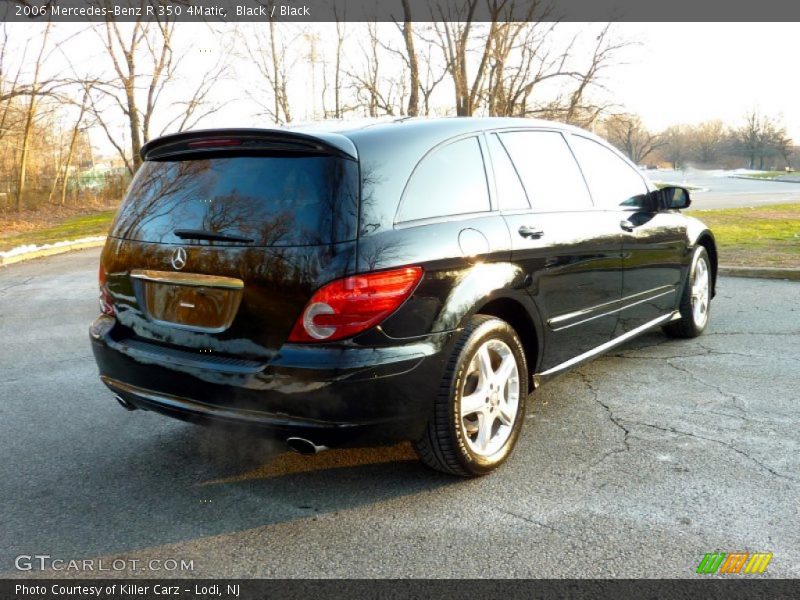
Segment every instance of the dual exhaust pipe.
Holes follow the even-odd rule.
[[[303,455],[313,455],[329,449],[323,445],[318,445],[307,439],[299,437],[290,437],[286,439],[286,443],[291,450]],[[137,407],[126,400],[120,395],[116,394],[115,399],[123,408],[129,411],[137,410]]]

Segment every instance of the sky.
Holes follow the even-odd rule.
[[[629,23],[617,25],[618,30],[631,39],[641,40],[641,45],[628,59],[629,63],[613,73],[608,85],[616,98],[632,111],[640,114],[647,125],[656,130],[681,122],[691,123],[717,118],[729,123],[739,123],[748,109],[757,106],[766,114],[783,114],[788,134],[800,144],[800,78],[794,72],[800,52],[800,23]]]
[[[754,107],[769,115],[781,115],[790,137],[800,144],[800,79],[796,73],[796,61],[800,53],[800,23],[617,23],[613,26],[616,38],[633,42],[620,56],[622,63],[608,71],[603,82],[605,90],[599,93],[615,104],[615,109],[638,113],[647,127],[656,132],[679,122],[693,124],[710,119],[719,119],[734,126],[742,122],[746,112]],[[252,97],[258,94],[257,73],[249,61],[240,57],[231,78],[215,85],[214,94],[218,100],[233,100],[211,118],[203,122],[202,127],[253,126],[264,118],[254,119],[260,109]],[[181,78],[190,86],[201,77],[220,48],[220,39],[208,34],[207,25],[181,22],[180,42],[188,54],[181,66]],[[93,32],[85,32],[70,39],[68,54],[77,71],[85,70],[103,56],[100,41]],[[307,100],[311,95],[308,73],[298,66],[293,71],[293,111],[297,119],[313,117],[313,105]],[[593,35],[602,24],[559,24],[560,35],[567,37],[582,30],[587,47],[593,42]],[[316,24],[321,35],[320,53],[331,56],[335,24]],[[65,56],[54,53],[48,60],[48,70],[62,73],[68,70]],[[59,24],[56,36],[61,39],[74,35],[87,26],[76,24]],[[35,38],[34,24],[12,24],[17,41],[24,35]],[[363,51],[359,40],[350,40],[347,52],[350,59],[356,62]],[[96,131],[92,141],[103,150],[110,148]],[[442,87],[440,99],[444,103],[452,104],[450,93]],[[393,24],[383,24],[387,35],[396,35]]]

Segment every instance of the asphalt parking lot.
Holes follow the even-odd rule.
[[[12,265],[0,272],[0,576],[14,576],[16,555],[48,554],[55,558],[122,558],[193,560],[193,571],[119,573],[139,576],[260,577],[691,577],[706,551],[761,551],[775,554],[765,576],[800,577],[800,390],[800,283],[722,278],[707,335],[693,341],[673,341],[655,331],[549,384],[533,395],[524,432],[511,461],[490,477],[467,481],[436,474],[417,464],[408,446],[327,452],[310,458],[287,453],[267,440],[203,429],[147,413],[122,411],[96,377],[86,329],[95,315],[97,249]],[[84,577],[93,573],[59,573]]]

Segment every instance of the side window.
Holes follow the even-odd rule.
[[[504,210],[530,209],[530,204],[517,172],[497,134],[491,134],[487,136],[489,151],[493,167],[500,208]]]
[[[520,175],[533,209],[541,212],[582,210],[592,208],[592,203],[586,185],[576,162],[563,136],[559,132],[537,131],[501,133],[500,138]]]
[[[470,137],[443,146],[424,158],[412,175],[405,192],[397,217],[397,222],[444,216],[490,211],[490,204],[488,186],[480,144],[476,137]]]
[[[599,208],[636,207],[643,206],[648,189],[641,175],[632,167],[613,152],[596,141],[577,135],[572,135],[570,141],[590,188],[594,202]]]

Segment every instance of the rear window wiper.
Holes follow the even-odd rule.
[[[184,229],[177,229],[172,233],[182,239],[217,241],[232,242],[250,244],[255,241],[249,238],[233,235],[204,230]]]

